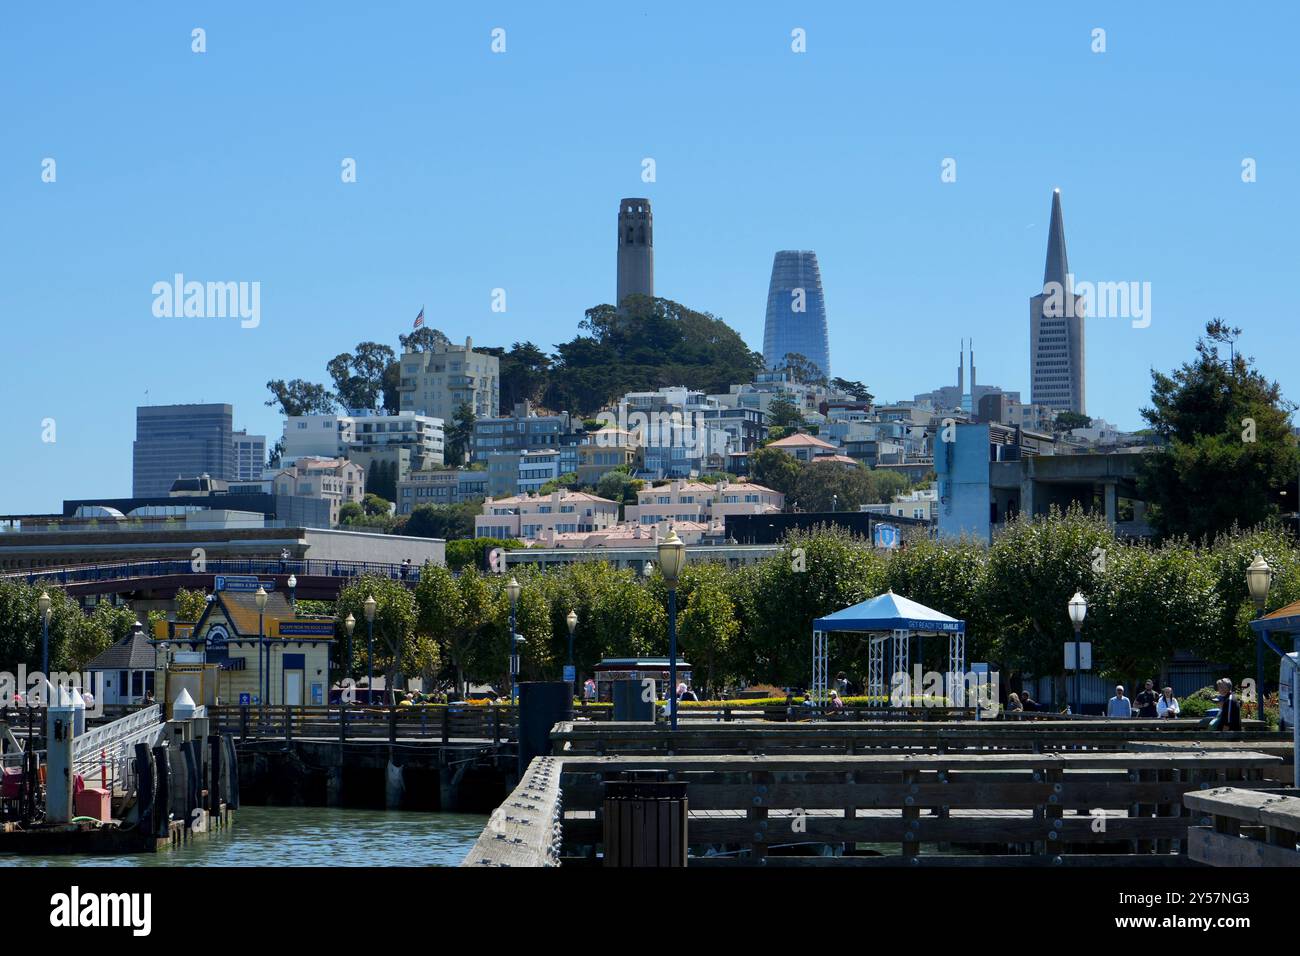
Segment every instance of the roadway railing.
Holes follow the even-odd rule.
[[[289,575],[351,578],[366,575],[376,575],[394,580],[419,582],[419,566],[390,563],[320,559],[237,558],[209,559],[199,568],[188,558],[103,563],[5,573],[0,577],[25,581],[29,584],[46,583],[68,585],[176,575]]]

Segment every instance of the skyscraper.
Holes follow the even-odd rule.
[[[236,461],[233,437],[233,407],[229,404],[184,404],[137,407],[137,436],[133,446],[133,497],[166,496],[178,477],[191,478],[206,474],[213,478],[229,481],[236,477]]]
[[[649,200],[645,198],[625,198],[620,201],[620,208],[618,216],[616,305],[621,305],[624,298],[629,295],[654,296],[654,273],[653,220]]]
[[[1030,299],[1031,339],[1031,403],[1045,405],[1057,410],[1085,414],[1085,357],[1083,296],[1073,294],[1073,280],[1068,263],[1061,205],[1060,190],[1056,189],[1053,194],[1049,228],[1043,291]]]
[[[830,359],[826,313],[819,267],[815,251],[787,251],[775,253],[768,294],[763,351],[765,364],[771,369],[781,368],[788,353],[802,354],[826,377],[830,376]]]

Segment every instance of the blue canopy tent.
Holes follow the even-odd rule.
[[[812,695],[819,704],[826,702],[828,687],[828,652],[827,635],[832,632],[852,632],[870,635],[867,691],[873,705],[882,706],[891,688],[891,675],[907,675],[909,671],[910,638],[914,635],[947,635],[949,643],[949,652],[946,690],[950,699],[964,699],[965,681],[965,623],[890,591],[813,621],[813,672]],[[886,643],[891,650],[892,672],[886,673]]]

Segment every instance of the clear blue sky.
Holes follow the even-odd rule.
[[[745,3],[720,12],[711,4],[520,4],[130,3],[0,7],[0,313],[3,317],[0,513],[58,510],[63,497],[129,495],[136,404],[209,401],[233,402],[237,426],[277,437],[279,417],[263,404],[268,378],[326,380],[325,361],[363,339],[395,343],[420,308],[449,336],[497,346],[528,338],[547,348],[572,336],[585,308],[613,299],[617,200],[645,194],[655,204],[657,293],[723,317],[760,349],[768,275],[776,249],[815,249],[822,265],[835,374],[866,381],[880,398],[899,398],[954,381],[959,338],[975,338],[979,380],[1028,393],[1028,299],[1041,283],[1051,188],[1061,187],[1071,266],[1080,279],[1152,282],[1152,326],[1097,319],[1087,325],[1088,412],[1136,428],[1153,366],[1168,369],[1188,356],[1200,326],[1216,314],[1246,328],[1240,346],[1300,399],[1295,359],[1300,163],[1294,5],[1016,4]],[[243,330],[234,319],[155,319],[151,285],[178,272],[203,281],[260,281],[262,325]],[[1258,160],[1258,183],[1241,183],[1242,158]],[[957,159],[957,183],[940,183],[943,158]],[[207,29],[207,53],[191,53],[192,28]],[[356,158],[358,183],[340,182],[343,158]],[[507,289],[507,313],[490,311],[492,288]],[[1106,29],[1107,53],[1090,52],[1092,28]],[[807,30],[807,53],[790,52],[793,28]],[[642,158],[657,160],[657,183],[641,182]],[[506,29],[506,54],[489,51],[494,27]],[[57,160],[57,183],[41,182],[43,158]],[[57,442],[41,442],[44,418],[57,421]]]

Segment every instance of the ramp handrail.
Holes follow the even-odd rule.
[[[164,728],[161,704],[154,704],[112,722],[93,729],[73,741],[73,772],[81,775],[88,786],[100,785],[113,792],[128,790],[134,778],[132,766],[135,744],[142,741],[153,744]]]

